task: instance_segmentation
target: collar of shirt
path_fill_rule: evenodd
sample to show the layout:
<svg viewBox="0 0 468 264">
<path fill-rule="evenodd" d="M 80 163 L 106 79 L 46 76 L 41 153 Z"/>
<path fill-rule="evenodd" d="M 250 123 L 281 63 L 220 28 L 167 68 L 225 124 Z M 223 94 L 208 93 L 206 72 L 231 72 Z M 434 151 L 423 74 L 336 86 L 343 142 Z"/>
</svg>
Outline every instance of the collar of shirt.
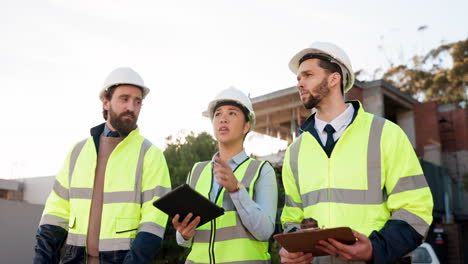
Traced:
<svg viewBox="0 0 468 264">
<path fill-rule="evenodd" d="M 322 120 L 321 120 L 315 115 L 315 129 L 321 133 L 327 133 L 324 131 L 324 127 L 328 124 L 332 125 L 332 126 L 335 130 L 337 132 L 347 127 L 351 121 L 354 113 L 354 109 L 351 103 L 346 103 L 347 107 L 342 113 L 330 122 L 328 123 Z"/>
<path fill-rule="evenodd" d="M 233 172 L 236 167 L 248 158 L 248 156 L 245 151 L 244 149 L 239 153 L 237 154 L 229 160 L 228 160 L 227 164 L 232 168 Z M 214 165 L 215 161 L 215 157 L 219 155 L 219 152 L 216 152 L 212 158 L 212 162 Z"/>
<path fill-rule="evenodd" d="M 108 133 L 111 132 L 110 128 L 108 127 L 106 123 L 105 124 L 103 132 L 103 136 L 107 137 Z"/>
<path fill-rule="evenodd" d="M 103 132 L 103 136 L 108 137 L 109 132 L 111 132 L 110 128 L 106 125 L 108 124 L 106 122 L 104 128 Z M 123 136 L 118 132 L 121 137 Z"/>
</svg>

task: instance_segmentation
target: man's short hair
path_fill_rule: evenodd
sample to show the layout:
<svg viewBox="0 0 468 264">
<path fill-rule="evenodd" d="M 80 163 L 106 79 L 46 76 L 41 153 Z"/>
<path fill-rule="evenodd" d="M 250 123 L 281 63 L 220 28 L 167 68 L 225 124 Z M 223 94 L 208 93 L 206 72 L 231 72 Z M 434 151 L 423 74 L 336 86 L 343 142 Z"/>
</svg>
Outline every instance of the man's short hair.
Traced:
<svg viewBox="0 0 468 264">
<path fill-rule="evenodd" d="M 332 62 L 332 58 L 326 55 L 311 53 L 304 55 L 299 61 L 299 65 L 303 62 L 310 59 L 319 59 L 319 66 L 329 73 L 335 73 L 335 72 L 339 73 L 340 77 L 341 77 L 340 86 L 342 94 L 343 94 L 343 81 L 342 83 L 343 78 L 343 74 L 340 66 L 336 63 Z"/>
</svg>

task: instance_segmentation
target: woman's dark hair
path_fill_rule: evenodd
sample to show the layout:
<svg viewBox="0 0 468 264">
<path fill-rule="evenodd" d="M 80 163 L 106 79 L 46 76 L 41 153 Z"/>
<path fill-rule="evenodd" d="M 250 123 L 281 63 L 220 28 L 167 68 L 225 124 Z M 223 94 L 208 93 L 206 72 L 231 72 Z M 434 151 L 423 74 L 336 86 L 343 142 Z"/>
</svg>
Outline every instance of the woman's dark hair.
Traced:
<svg viewBox="0 0 468 264">
<path fill-rule="evenodd" d="M 226 101 L 221 101 L 217 103 L 213 109 L 213 113 L 210 114 L 214 114 L 214 113 L 218 107 L 226 105 L 230 105 L 234 106 L 238 108 L 243 112 L 245 119 L 246 122 L 250 121 L 249 118 L 249 110 L 244 106 L 234 101 L 230 100 L 224 100 Z"/>
</svg>

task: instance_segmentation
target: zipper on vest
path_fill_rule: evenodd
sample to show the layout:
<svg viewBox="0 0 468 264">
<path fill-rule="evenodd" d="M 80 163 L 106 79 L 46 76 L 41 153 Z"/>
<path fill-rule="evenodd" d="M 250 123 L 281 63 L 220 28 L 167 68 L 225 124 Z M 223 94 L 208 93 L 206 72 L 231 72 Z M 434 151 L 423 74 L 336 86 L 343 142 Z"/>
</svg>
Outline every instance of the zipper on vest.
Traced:
<svg viewBox="0 0 468 264">
<path fill-rule="evenodd" d="M 211 233 L 210 237 L 209 250 L 210 264 L 214 264 L 216 263 L 215 258 L 214 248 L 215 242 L 216 224 L 216 221 L 215 219 L 211 221 Z"/>
<path fill-rule="evenodd" d="M 329 215 L 328 224 L 332 223 L 331 222 L 331 160 L 329 157 L 328 162 L 328 185 L 327 194 L 328 202 L 329 210 L 328 208 Z"/>
<path fill-rule="evenodd" d="M 215 263 L 214 248 L 214 237 L 216 230 L 215 219 L 214 219 L 210 221 L 211 229 L 210 236 L 210 240 L 208 248 L 209 262 L 210 264 L 214 264 Z M 212 190 L 214 177 L 213 168 L 213 163 L 211 163 L 211 177 L 210 186 L 208 194 L 209 199 L 212 200 L 211 194 Z M 216 204 L 217 197 L 216 197 L 214 201 Z M 220 192 L 218 190 L 218 196 Z"/>
<path fill-rule="evenodd" d="M 214 248 L 215 244 L 216 226 L 216 219 L 215 219 L 211 221 L 211 231 L 210 235 L 209 252 L 210 264 L 214 264 L 216 263 L 215 258 Z M 224 188 L 221 184 L 214 200 L 214 203 L 217 203 L 222 192 Z M 212 165 L 211 176 L 212 174 L 210 188 L 208 195 L 211 201 L 211 194 L 213 183 L 214 178 L 213 169 L 213 162 Z M 244 163 L 250 159 L 248 156 L 247 158 L 240 163 L 233 171 L 233 173 Z"/>
</svg>

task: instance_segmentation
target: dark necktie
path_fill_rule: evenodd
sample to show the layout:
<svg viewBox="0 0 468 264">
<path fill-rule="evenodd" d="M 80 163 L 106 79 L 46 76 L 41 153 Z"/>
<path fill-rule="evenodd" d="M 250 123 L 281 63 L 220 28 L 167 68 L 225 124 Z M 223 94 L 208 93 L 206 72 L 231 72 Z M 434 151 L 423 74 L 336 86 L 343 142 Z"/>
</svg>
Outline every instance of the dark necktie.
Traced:
<svg viewBox="0 0 468 264">
<path fill-rule="evenodd" d="M 115 131 L 110 131 L 109 133 L 108 131 L 107 137 L 120 137 L 120 136 L 119 132 Z"/>
<path fill-rule="evenodd" d="M 327 124 L 324 128 L 324 130 L 327 134 L 327 138 L 325 146 L 325 148 L 324 148 L 328 156 L 330 157 L 332 151 L 334 146 L 335 142 L 333 138 L 333 134 L 335 131 L 335 129 L 329 124 Z"/>
</svg>

